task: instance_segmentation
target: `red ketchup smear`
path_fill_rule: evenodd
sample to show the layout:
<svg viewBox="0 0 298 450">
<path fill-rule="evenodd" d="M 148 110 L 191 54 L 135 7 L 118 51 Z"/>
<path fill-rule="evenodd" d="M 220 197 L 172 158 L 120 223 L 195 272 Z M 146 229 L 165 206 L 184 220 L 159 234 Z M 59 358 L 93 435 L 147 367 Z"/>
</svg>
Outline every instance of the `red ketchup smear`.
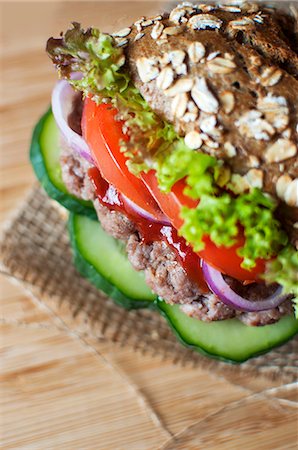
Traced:
<svg viewBox="0 0 298 450">
<path fill-rule="evenodd" d="M 181 263 L 188 275 L 200 288 L 203 293 L 209 291 L 202 272 L 200 258 L 191 248 L 182 237 L 179 237 L 177 231 L 172 225 L 159 222 L 152 221 L 139 215 L 125 200 L 119 192 L 103 178 L 97 168 L 94 167 L 88 170 L 88 174 L 94 187 L 98 199 L 102 205 L 107 207 L 111 210 L 115 210 L 124 214 L 134 222 L 143 242 L 147 244 L 160 240 L 165 241 L 173 250 L 176 254 L 180 263 Z"/>
</svg>

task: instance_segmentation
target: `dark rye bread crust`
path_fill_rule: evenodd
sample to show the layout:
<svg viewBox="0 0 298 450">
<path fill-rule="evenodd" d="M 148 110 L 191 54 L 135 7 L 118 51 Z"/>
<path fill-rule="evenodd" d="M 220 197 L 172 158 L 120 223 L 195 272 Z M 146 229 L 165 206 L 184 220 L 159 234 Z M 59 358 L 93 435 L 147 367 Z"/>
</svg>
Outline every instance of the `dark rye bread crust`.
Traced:
<svg viewBox="0 0 298 450">
<path fill-rule="evenodd" d="M 233 178 L 240 192 L 246 190 L 251 186 L 256 186 L 280 200 L 279 214 L 282 218 L 293 243 L 297 246 L 298 238 L 297 222 L 298 218 L 297 198 L 298 168 L 297 154 L 298 80 L 298 56 L 295 52 L 295 23 L 293 18 L 270 9 L 260 10 L 260 5 L 245 5 L 241 7 L 213 7 L 209 5 L 194 7 L 186 3 L 177 7 L 169 14 L 136 22 L 133 26 L 122 31 L 116 39 L 125 48 L 127 64 L 133 81 L 155 112 L 175 126 L 176 130 L 197 148 L 224 160 L 234 174 L 241 175 Z M 196 41 L 202 44 L 197 55 L 190 55 L 190 45 Z M 198 89 L 200 98 L 196 101 L 196 81 L 199 77 L 200 81 Z M 183 103 L 191 102 L 185 109 Z M 179 50 L 179 54 L 170 54 Z M 168 85 L 172 76 L 174 80 Z"/>
</svg>

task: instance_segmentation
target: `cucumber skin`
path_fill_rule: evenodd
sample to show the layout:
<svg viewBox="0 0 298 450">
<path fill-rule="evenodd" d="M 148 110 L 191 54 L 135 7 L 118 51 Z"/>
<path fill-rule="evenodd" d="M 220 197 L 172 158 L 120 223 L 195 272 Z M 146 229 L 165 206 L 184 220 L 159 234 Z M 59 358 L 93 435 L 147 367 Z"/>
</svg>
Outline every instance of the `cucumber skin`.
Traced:
<svg viewBox="0 0 298 450">
<path fill-rule="evenodd" d="M 156 305 L 154 301 L 140 300 L 136 300 L 130 299 L 123 294 L 118 288 L 108 281 L 95 269 L 93 265 L 87 262 L 83 257 L 78 249 L 75 237 L 75 213 L 69 213 L 68 228 L 72 250 L 73 250 L 73 258 L 74 264 L 80 274 L 89 280 L 95 287 L 104 292 L 107 296 L 112 298 L 116 304 L 128 310 L 145 308 L 156 309 Z"/>
<path fill-rule="evenodd" d="M 30 161 L 36 176 L 49 197 L 61 204 L 64 207 L 70 211 L 75 213 L 85 215 L 93 219 L 97 219 L 96 213 L 90 201 L 90 207 L 87 201 L 77 199 L 71 195 L 63 192 L 56 187 L 52 182 L 48 174 L 43 158 L 41 147 L 40 140 L 44 125 L 48 118 L 52 113 L 51 108 L 49 108 L 47 112 L 43 115 L 34 128 L 31 140 L 30 149 Z"/>
<path fill-rule="evenodd" d="M 280 347 L 288 342 L 298 334 L 298 331 L 291 336 L 289 336 L 272 347 L 268 348 L 263 351 L 257 352 L 249 356 L 242 359 L 232 359 L 208 352 L 201 347 L 188 343 L 180 334 L 165 311 L 160 306 L 163 301 L 162 299 L 159 299 L 154 302 L 159 313 L 164 317 L 177 339 L 183 346 L 188 348 L 199 353 L 204 356 L 227 363 L 234 365 L 238 365 L 247 361 L 251 359 L 265 354 L 276 348 Z"/>
</svg>

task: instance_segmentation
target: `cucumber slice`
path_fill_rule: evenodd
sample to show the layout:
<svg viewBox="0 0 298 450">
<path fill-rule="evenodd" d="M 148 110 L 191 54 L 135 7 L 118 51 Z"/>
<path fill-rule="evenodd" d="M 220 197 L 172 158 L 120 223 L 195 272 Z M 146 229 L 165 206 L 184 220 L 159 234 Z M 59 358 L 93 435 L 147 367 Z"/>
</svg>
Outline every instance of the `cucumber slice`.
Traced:
<svg viewBox="0 0 298 450">
<path fill-rule="evenodd" d="M 34 170 L 37 177 L 44 189 L 50 197 L 58 202 L 70 211 L 96 218 L 96 214 L 91 202 L 79 199 L 69 193 L 62 179 L 62 175 L 59 160 L 60 154 L 59 135 L 59 131 L 54 119 L 51 109 L 49 109 L 42 117 L 37 124 L 33 132 L 30 150 L 30 159 Z"/>
<path fill-rule="evenodd" d="M 261 327 L 252 327 L 244 325 L 243 323 L 236 319 L 207 323 L 189 317 L 180 310 L 178 305 L 173 306 L 169 305 L 159 300 L 157 304 L 160 311 L 166 318 L 177 336 L 183 344 L 205 355 L 228 362 L 237 363 L 243 362 L 250 358 L 270 351 L 271 349 L 284 343 L 298 333 L 298 320 L 291 316 L 285 316 L 278 322 L 274 324 Z"/>
<path fill-rule="evenodd" d="M 154 306 L 154 301 L 157 297 L 151 291 L 145 282 L 143 273 L 135 271 L 128 260 L 125 250 L 124 244 L 110 236 L 103 230 L 99 222 L 82 215 L 70 214 L 69 221 L 69 227 L 71 242 L 74 254 L 74 262 L 79 272 L 98 288 L 115 300 L 115 302 L 128 309 Z"/>
</svg>

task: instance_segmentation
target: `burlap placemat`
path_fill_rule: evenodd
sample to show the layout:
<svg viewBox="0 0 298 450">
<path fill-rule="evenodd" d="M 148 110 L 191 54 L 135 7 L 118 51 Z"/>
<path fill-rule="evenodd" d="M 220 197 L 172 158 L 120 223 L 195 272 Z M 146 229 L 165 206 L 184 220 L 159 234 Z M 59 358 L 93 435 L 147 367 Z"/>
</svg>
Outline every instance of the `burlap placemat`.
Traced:
<svg viewBox="0 0 298 450">
<path fill-rule="evenodd" d="M 232 371 L 264 375 L 271 378 L 277 378 L 284 382 L 292 382 L 298 375 L 298 361 L 297 354 L 298 342 L 297 338 L 268 354 L 250 360 L 240 365 L 233 365 L 210 359 L 184 347 L 178 342 L 165 321 L 157 312 L 146 310 L 137 310 L 127 311 L 116 305 L 108 298 L 94 287 L 78 273 L 72 263 L 72 258 L 65 221 L 52 202 L 39 187 L 35 187 L 3 231 L 0 244 L 2 271 L 6 272 L 22 282 L 31 293 L 41 301 L 51 306 L 54 300 L 57 305 L 65 304 L 69 311 L 69 315 L 76 316 L 75 326 L 79 328 L 79 324 L 84 324 L 84 328 L 90 336 L 107 339 L 145 352 L 171 359 L 175 364 L 190 364 L 210 369 L 220 374 L 226 375 Z"/>
</svg>

